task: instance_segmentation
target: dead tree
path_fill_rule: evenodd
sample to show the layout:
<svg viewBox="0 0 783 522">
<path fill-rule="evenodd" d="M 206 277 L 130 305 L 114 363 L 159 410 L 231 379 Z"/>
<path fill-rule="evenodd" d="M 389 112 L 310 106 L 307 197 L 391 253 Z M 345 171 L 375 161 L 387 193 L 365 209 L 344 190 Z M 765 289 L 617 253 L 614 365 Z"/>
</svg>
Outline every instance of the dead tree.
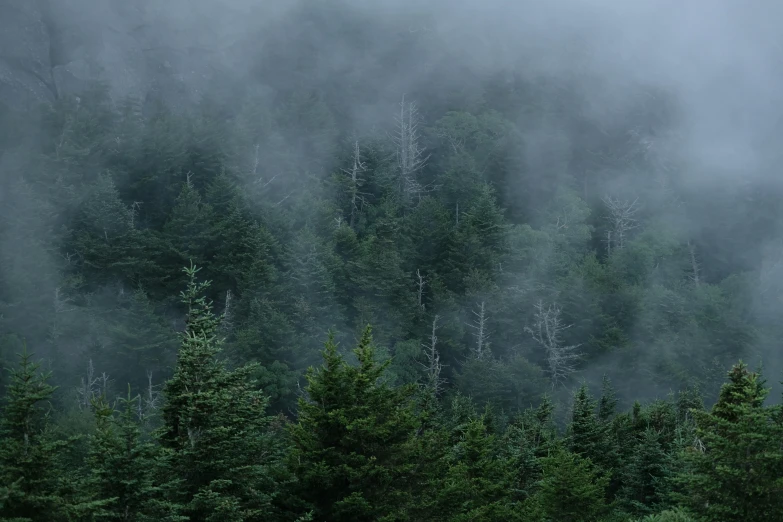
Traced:
<svg viewBox="0 0 783 522">
<path fill-rule="evenodd" d="M 132 229 L 136 228 L 136 219 L 138 215 L 140 207 L 144 203 L 139 201 L 135 201 L 131 206 L 130 213 L 130 226 Z"/>
<path fill-rule="evenodd" d="M 416 272 L 417 278 L 417 291 L 418 305 L 421 309 L 425 309 L 423 302 L 423 295 L 424 289 L 428 281 L 421 274 L 418 268 Z"/>
<path fill-rule="evenodd" d="M 159 409 L 161 400 L 160 398 L 159 385 L 153 385 L 153 372 L 149 369 L 147 372 L 147 379 L 148 383 L 144 398 L 139 396 L 137 416 L 139 420 L 143 422 L 147 420 Z"/>
<path fill-rule="evenodd" d="M 479 360 L 483 359 L 488 355 L 489 349 L 489 345 L 488 341 L 489 337 L 487 326 L 487 322 L 488 318 L 486 312 L 485 303 L 483 300 L 479 305 L 478 311 L 473 311 L 475 318 L 474 323 L 467 325 L 475 330 L 474 336 L 476 340 L 476 342 L 472 350 L 474 358 Z"/>
<path fill-rule="evenodd" d="M 426 164 L 429 159 L 430 155 L 425 155 L 425 150 L 421 145 L 421 141 L 419 128 L 421 121 L 416 102 L 405 103 L 404 94 L 400 103 L 400 112 L 396 119 L 396 130 L 392 137 L 396 150 L 400 190 L 405 198 L 420 197 L 426 189 L 417 179 L 418 173 Z"/>
<path fill-rule="evenodd" d="M 232 317 L 233 311 L 232 307 L 233 295 L 230 289 L 226 293 L 226 297 L 225 301 L 224 310 L 221 319 L 221 323 L 220 327 L 221 333 L 225 335 L 230 333 L 233 328 L 233 324 Z"/>
<path fill-rule="evenodd" d="M 60 287 L 56 287 L 53 302 L 53 317 L 50 329 L 50 335 L 52 339 L 58 339 L 61 333 L 60 328 L 61 320 L 61 316 L 75 310 L 70 305 L 72 299 L 63 295 Z"/>
<path fill-rule="evenodd" d="M 445 382 L 440 376 L 443 366 L 440 361 L 440 357 L 437 348 L 437 343 L 438 339 L 436 334 L 438 327 L 439 316 L 437 315 L 433 318 L 432 325 L 431 336 L 428 343 L 422 345 L 427 363 L 421 363 L 425 370 L 427 382 L 426 387 L 436 396 L 440 393 Z"/>
<path fill-rule="evenodd" d="M 101 396 L 105 397 L 107 392 L 109 378 L 105 372 L 96 377 L 94 366 L 91 358 L 88 363 L 88 367 L 86 376 L 82 377 L 80 386 L 77 390 L 78 402 L 79 409 L 85 410 L 91 407 L 94 399 Z"/>
<path fill-rule="evenodd" d="M 364 203 L 364 195 L 360 189 L 365 180 L 360 177 L 362 173 L 366 171 L 366 165 L 362 162 L 359 143 L 357 139 L 354 144 L 354 150 L 352 159 L 353 163 L 350 169 L 343 169 L 343 171 L 350 179 L 349 194 L 351 201 L 351 207 L 349 221 L 349 227 L 354 228 L 357 215 Z"/>
<path fill-rule="evenodd" d="M 607 230 L 607 236 L 605 240 L 603 241 L 606 243 L 607 247 L 607 256 L 611 258 L 612 250 L 612 230 Z"/>
<path fill-rule="evenodd" d="M 562 338 L 563 332 L 573 325 L 563 325 L 560 308 L 555 304 L 545 308 L 541 300 L 536 305 L 535 322 L 532 328 L 527 326 L 525 329 L 539 345 L 543 347 L 546 353 L 548 369 L 553 389 L 559 384 L 563 383 L 576 369 L 575 364 L 582 355 L 576 351 L 582 345 L 565 345 Z"/>
<path fill-rule="evenodd" d="M 607 207 L 609 214 L 608 219 L 611 233 L 607 235 L 608 251 L 611 252 L 613 248 L 622 249 L 625 245 L 627 238 L 629 232 L 637 227 L 637 223 L 634 216 L 640 208 L 637 206 L 638 198 L 631 202 L 616 199 L 607 195 L 602 200 Z"/>
<path fill-rule="evenodd" d="M 695 245 L 689 241 L 688 243 L 689 255 L 690 253 L 691 270 L 690 279 L 694 282 L 695 286 L 700 286 L 701 265 L 698 259 Z"/>
</svg>

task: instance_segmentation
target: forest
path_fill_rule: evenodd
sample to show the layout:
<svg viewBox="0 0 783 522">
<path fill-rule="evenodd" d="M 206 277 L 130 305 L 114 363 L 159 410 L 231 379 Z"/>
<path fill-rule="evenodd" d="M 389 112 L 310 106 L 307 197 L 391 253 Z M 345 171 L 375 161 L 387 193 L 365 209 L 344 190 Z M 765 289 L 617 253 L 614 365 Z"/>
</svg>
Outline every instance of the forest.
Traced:
<svg viewBox="0 0 783 522">
<path fill-rule="evenodd" d="M 535 58 L 537 32 L 516 55 L 493 55 L 441 19 L 374 18 L 347 0 L 302 1 L 246 44 L 242 78 L 212 77 L 196 101 L 175 106 L 153 89 L 141 96 L 117 96 L 99 79 L 76 93 L 22 109 L 0 102 L 0 521 L 397 522 L 746 522 L 783 520 L 783 366 L 779 340 L 783 335 L 783 223 L 778 145 L 773 138 L 781 114 L 738 76 L 697 97 L 682 85 L 609 67 L 577 36 L 557 45 L 558 64 Z"/>
</svg>

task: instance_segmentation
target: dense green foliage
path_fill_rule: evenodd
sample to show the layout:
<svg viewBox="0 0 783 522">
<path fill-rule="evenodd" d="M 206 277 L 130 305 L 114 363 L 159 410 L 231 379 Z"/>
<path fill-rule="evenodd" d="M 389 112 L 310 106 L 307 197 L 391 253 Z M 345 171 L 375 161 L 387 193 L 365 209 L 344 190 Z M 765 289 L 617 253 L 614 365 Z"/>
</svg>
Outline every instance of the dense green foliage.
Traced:
<svg viewBox="0 0 783 522">
<path fill-rule="evenodd" d="M 461 71 L 459 60 L 419 33 L 386 36 L 391 50 L 374 67 L 364 64 L 335 84 L 322 78 L 312 56 L 319 36 L 295 31 L 303 41 L 289 46 L 285 24 L 272 33 L 261 55 L 280 53 L 287 65 L 253 64 L 251 77 L 226 98 L 208 99 L 178 113 L 149 100 L 113 100 L 101 86 L 19 117 L 16 132 L 0 134 L 0 362 L 4 367 L 0 435 L 0 521 L 346 521 L 714 522 L 783 520 L 783 413 L 759 376 L 737 360 L 760 361 L 772 382 L 782 333 L 774 252 L 762 254 L 779 226 L 779 197 L 773 188 L 699 186 L 688 182 L 687 166 L 657 146 L 675 126 L 676 98 L 648 86 L 631 86 L 613 116 L 597 122 L 573 77 L 529 78 L 520 72 L 475 77 Z M 379 94 L 386 60 L 410 58 L 425 48 L 434 71 L 461 84 L 411 85 L 406 96 Z M 346 19 L 356 43 L 369 38 L 372 24 Z M 313 32 L 330 31 L 329 14 L 307 5 L 325 19 L 308 25 Z"/>
</svg>

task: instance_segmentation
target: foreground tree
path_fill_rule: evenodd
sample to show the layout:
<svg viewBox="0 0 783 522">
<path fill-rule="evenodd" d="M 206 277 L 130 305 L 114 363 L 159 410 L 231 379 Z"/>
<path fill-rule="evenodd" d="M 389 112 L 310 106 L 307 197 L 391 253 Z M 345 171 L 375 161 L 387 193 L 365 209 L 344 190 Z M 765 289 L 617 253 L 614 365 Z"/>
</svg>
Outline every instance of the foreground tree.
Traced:
<svg viewBox="0 0 783 522">
<path fill-rule="evenodd" d="M 779 421 L 779 406 L 767 407 L 763 404 L 768 392 L 758 374 L 750 371 L 741 361 L 728 373 L 729 381 L 722 387 L 718 401 L 710 411 L 692 410 L 696 424 L 696 438 L 694 444 L 684 455 L 686 466 L 678 481 L 685 493 L 677 496 L 679 501 L 705 522 L 747 522 L 777 520 L 783 519 L 783 452 L 779 443 L 783 438 L 783 428 Z"/>
<path fill-rule="evenodd" d="M 172 521 L 181 520 L 164 498 L 162 490 L 154 485 L 154 471 L 158 454 L 157 446 L 143 439 L 137 419 L 139 396 L 131 397 L 129 392 L 127 398 L 120 398 L 121 408 L 119 414 L 101 397 L 93 402 L 96 420 L 96 429 L 90 440 L 90 451 L 88 462 L 90 469 L 89 486 L 96 496 L 106 502 L 102 519 L 127 522 Z"/>
<path fill-rule="evenodd" d="M 217 358 L 222 342 L 217 336 L 221 320 L 211 312 L 211 303 L 202 295 L 210 282 L 195 282 L 199 269 L 192 265 L 184 270 L 190 280 L 181 300 L 188 307 L 187 324 L 173 377 L 166 384 L 164 390 L 166 404 L 163 409 L 163 425 L 158 434 L 169 474 L 161 483 L 178 483 L 177 494 L 171 501 L 181 503 L 181 513 L 194 521 L 268 521 L 276 514 L 273 499 L 278 488 L 275 480 L 277 448 L 270 432 L 270 418 L 264 415 L 267 399 L 249 377 L 256 367 L 249 365 L 230 371 Z"/>
<path fill-rule="evenodd" d="M 588 522 L 597 520 L 609 510 L 604 499 L 609 477 L 597 470 L 590 461 L 562 448 L 554 448 L 552 453 L 541 460 L 543 477 L 538 486 L 540 491 L 531 499 L 540 520 L 563 522 Z"/>
<path fill-rule="evenodd" d="M 333 337 L 328 338 L 323 354 L 324 362 L 320 368 L 308 370 L 306 396 L 299 399 L 298 422 L 291 427 L 290 434 L 294 446 L 289 464 L 298 478 L 297 492 L 314 510 L 314 519 L 342 522 L 402 520 L 410 502 L 409 481 L 412 463 L 406 459 L 408 443 L 417 425 L 412 410 L 413 387 L 392 388 L 381 379 L 388 362 L 380 365 L 376 360 L 370 328 L 367 326 L 354 353 L 358 359 L 358 366 L 349 365 L 338 352 Z"/>
<path fill-rule="evenodd" d="M 25 349 L 20 356 L 19 367 L 11 372 L 0 425 L 0 520 L 18 522 L 46 520 L 56 522 L 76 519 L 80 520 L 89 519 L 90 515 L 100 510 L 102 502 L 92 502 L 78 490 L 79 478 L 76 474 L 69 475 L 64 466 L 64 455 L 75 439 L 57 440 L 50 429 L 49 418 L 50 409 L 47 404 L 56 388 L 48 384 L 50 373 L 39 372 L 40 364 L 33 362 L 32 357 Z"/>
</svg>

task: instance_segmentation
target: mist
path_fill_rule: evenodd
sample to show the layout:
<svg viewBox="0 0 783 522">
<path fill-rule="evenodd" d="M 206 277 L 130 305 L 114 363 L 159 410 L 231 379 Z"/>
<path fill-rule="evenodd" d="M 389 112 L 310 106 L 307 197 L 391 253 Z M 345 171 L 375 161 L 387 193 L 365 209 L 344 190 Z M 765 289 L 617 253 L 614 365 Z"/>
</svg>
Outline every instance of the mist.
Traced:
<svg viewBox="0 0 783 522">
<path fill-rule="evenodd" d="M 99 295 L 117 284 L 127 293 L 140 277 L 108 277 L 74 283 L 86 273 L 72 272 L 57 229 L 76 220 L 94 192 L 85 182 L 108 168 L 125 207 L 139 203 L 137 221 L 154 230 L 169 218 L 153 214 L 135 183 L 139 172 L 105 164 L 106 154 L 89 160 L 71 186 L 73 201 L 52 215 L 30 209 L 30 205 L 52 205 L 65 191 L 27 181 L 37 203 L 28 203 L 18 182 L 27 179 L 26 169 L 58 169 L 35 155 L 51 141 L 39 120 L 26 117 L 18 108 L 63 107 L 98 83 L 108 92 L 107 106 L 118 110 L 130 96 L 147 119 L 165 110 L 190 115 L 213 103 L 210 122 L 239 122 L 256 135 L 239 144 L 227 130 L 215 139 L 227 147 L 225 166 L 237 170 L 234 179 L 277 242 L 267 250 L 272 258 L 302 240 L 304 252 L 317 252 L 323 267 L 335 262 L 324 249 L 325 211 L 294 200 L 305 193 L 316 201 L 333 197 L 321 180 L 348 167 L 352 140 L 379 144 L 374 162 L 381 165 L 402 96 L 417 102 L 425 129 L 423 144 L 433 154 L 427 175 L 435 179 L 449 160 L 434 128 L 446 112 L 494 110 L 514 128 L 501 154 L 504 167 L 486 177 L 504 190 L 496 196 L 511 222 L 544 228 L 549 214 L 539 203 L 567 184 L 590 206 L 588 244 L 602 257 L 606 216 L 601 201 L 607 194 L 640 204 L 638 235 L 666 229 L 680 246 L 696 244 L 701 280 L 730 292 L 737 323 L 752 322 L 753 336 L 742 356 L 764 365 L 767 378 L 775 384 L 783 370 L 773 333 L 781 307 L 775 282 L 780 279 L 779 151 L 774 137 L 781 121 L 780 37 L 775 23 L 783 8 L 771 1 L 749 7 L 726 1 L 678 3 L 654 1 L 565 0 L 556 2 L 398 1 L 175 2 L 70 0 L 58 2 L 6 2 L 0 10 L 0 83 L 4 219 L 2 280 L 8 306 L 36 292 L 49 296 L 71 284 L 67 325 L 75 333 L 56 349 L 76 367 L 85 364 L 84 346 L 97 343 L 90 331 L 87 295 Z M 356 309 L 312 324 L 314 340 L 331 326 L 351 339 L 361 318 L 379 322 L 379 337 L 392 343 L 417 342 L 417 334 L 401 326 L 400 300 L 381 297 L 373 314 Z M 625 375 L 623 357 L 610 350 L 591 354 L 575 376 L 596 384 L 607 371 L 629 393 L 658 397 L 670 389 L 654 379 L 631 391 L 638 374 Z M 176 326 L 175 284 L 167 282 L 158 288 L 146 288 L 157 314 Z M 628 346 L 664 313 L 649 295 L 644 309 L 624 328 Z M 456 291 L 455 346 L 470 339 L 471 291 Z M 495 298 L 512 288 L 547 286 L 551 280 L 529 271 L 493 281 Z M 304 299 L 329 309 L 340 288 L 302 285 Z M 520 337 L 533 312 L 527 308 L 508 332 L 502 321 L 493 326 L 495 339 Z M 495 99 L 488 86 L 519 96 L 525 89 L 547 109 Z M 644 271 L 636 286 L 666 285 L 660 259 L 654 269 Z M 299 113 L 283 114 L 288 103 L 317 108 L 304 121 Z M 8 335 L 38 329 L 27 320 L 5 326 Z M 173 206 L 179 187 L 159 186 L 159 196 Z M 268 218 L 269 209 L 280 202 L 292 203 L 288 213 Z M 539 260 L 544 266 L 560 247 L 540 248 Z M 585 326 L 575 344 L 586 344 L 597 326 Z M 195 172 L 194 181 L 202 194 L 208 184 L 206 174 Z M 530 339 L 507 340 L 506 352 L 519 343 L 534 352 Z M 214 296 L 222 307 L 227 290 L 238 291 L 231 283 Z M 189 167 L 165 179 L 182 184 Z M 711 342 L 700 325 L 692 342 Z M 42 268 L 33 274 L 17 272 L 29 262 Z M 292 268 L 284 261 L 273 284 Z M 642 351 L 634 364 L 658 356 Z M 583 270 L 567 276 L 582 285 Z M 612 156 L 618 150 L 636 159 Z"/>
</svg>

